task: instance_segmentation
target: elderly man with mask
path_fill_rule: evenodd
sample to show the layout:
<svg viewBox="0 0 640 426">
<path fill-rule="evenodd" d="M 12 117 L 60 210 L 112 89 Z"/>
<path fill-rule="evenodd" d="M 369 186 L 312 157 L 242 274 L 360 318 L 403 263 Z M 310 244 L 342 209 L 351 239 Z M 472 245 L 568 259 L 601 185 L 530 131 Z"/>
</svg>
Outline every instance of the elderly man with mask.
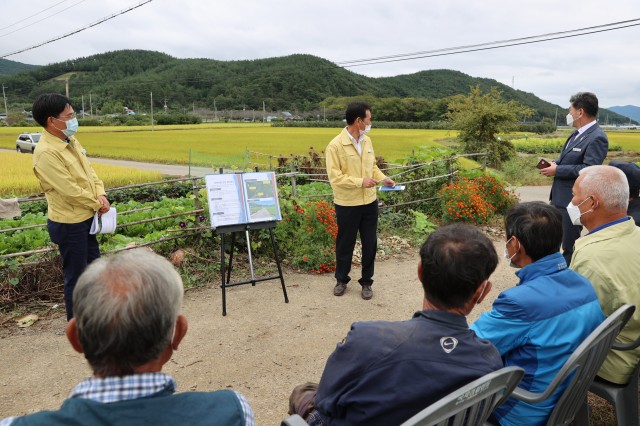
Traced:
<svg viewBox="0 0 640 426">
<path fill-rule="evenodd" d="M 506 366 L 517 366 L 525 369 L 525 375 L 519 386 L 529 391 L 539 393 L 545 390 L 573 352 L 582 342 L 605 318 L 592 285 L 584 277 L 569 269 L 559 251 L 562 238 L 562 214 L 554 207 L 542 202 L 531 202 L 517 205 L 511 208 L 505 216 L 506 243 L 504 256 L 511 265 L 521 269 L 515 272 L 520 281 L 517 285 L 502 292 L 495 301 L 490 312 L 482 314 L 471 327 L 477 335 L 492 342 L 498 349 Z M 494 419 L 502 425 L 544 425 L 567 384 L 564 384 L 550 397 L 547 403 L 534 405 L 511 398 L 493 412 Z"/>
<path fill-rule="evenodd" d="M 581 223 L 590 232 L 576 241 L 571 268 L 588 278 L 594 286 L 604 313 L 608 316 L 625 303 L 629 303 L 640 307 L 640 230 L 627 214 L 629 198 L 629 187 L 624 173 L 613 166 L 592 166 L 582 170 L 573 188 L 574 195 L 568 210 L 574 223 Z M 611 351 L 597 375 L 602 379 L 618 384 L 626 384 L 635 366 L 640 361 L 640 348 L 630 351 Z M 640 334 L 640 310 L 637 310 L 617 338 L 618 343 L 630 343 L 636 340 Z"/>
<path fill-rule="evenodd" d="M 253 414 L 245 398 L 237 392 L 230 390 L 207 392 L 187 392 L 176 394 L 175 380 L 161 371 L 165 363 L 169 361 L 187 332 L 187 319 L 180 313 L 183 297 L 182 280 L 171 264 L 165 259 L 145 249 L 137 249 L 94 261 L 81 276 L 74 291 L 74 318 L 67 323 L 66 335 L 73 349 L 84 355 L 95 374 L 77 385 L 59 410 L 38 412 L 27 416 L 6 419 L 0 422 L 0 426 L 43 425 L 199 425 L 250 426 L 254 425 Z"/>
</svg>

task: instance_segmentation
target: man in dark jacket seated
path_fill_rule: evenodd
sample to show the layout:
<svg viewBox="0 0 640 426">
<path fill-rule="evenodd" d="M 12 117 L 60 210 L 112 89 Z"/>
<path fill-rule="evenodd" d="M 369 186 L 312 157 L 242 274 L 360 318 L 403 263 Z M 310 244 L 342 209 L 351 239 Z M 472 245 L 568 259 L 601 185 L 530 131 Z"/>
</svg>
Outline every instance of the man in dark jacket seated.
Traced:
<svg viewBox="0 0 640 426">
<path fill-rule="evenodd" d="M 253 414 L 245 398 L 237 392 L 226 390 L 211 392 L 187 392 L 174 395 L 176 384 L 173 378 L 161 372 L 163 365 L 168 362 L 187 332 L 187 320 L 180 312 L 183 296 L 182 280 L 171 264 L 165 259 L 145 249 L 137 249 L 94 261 L 80 277 L 73 293 L 73 311 L 75 316 L 67 324 L 66 334 L 74 350 L 84 354 L 94 373 L 93 378 L 86 379 L 74 388 L 69 397 L 58 411 L 44 411 L 22 417 L 10 418 L 1 421 L 0 426 L 41 425 L 211 425 L 236 426 L 254 425 Z"/>
<path fill-rule="evenodd" d="M 492 288 L 489 278 L 497 266 L 498 258 L 492 242 L 478 229 L 464 225 L 452 225 L 441 228 L 430 235 L 420 250 L 421 260 L 418 265 L 418 275 L 424 290 L 423 308 L 407 321 L 390 322 L 374 321 L 354 323 L 349 333 L 329 358 L 319 384 L 307 383 L 296 388 L 290 399 L 290 414 L 300 414 L 312 425 L 398 425 L 431 404 L 453 391 L 478 378 L 502 367 L 502 362 L 496 348 L 488 342 L 480 339 L 468 328 L 466 317 L 478 303 L 482 301 Z"/>
</svg>

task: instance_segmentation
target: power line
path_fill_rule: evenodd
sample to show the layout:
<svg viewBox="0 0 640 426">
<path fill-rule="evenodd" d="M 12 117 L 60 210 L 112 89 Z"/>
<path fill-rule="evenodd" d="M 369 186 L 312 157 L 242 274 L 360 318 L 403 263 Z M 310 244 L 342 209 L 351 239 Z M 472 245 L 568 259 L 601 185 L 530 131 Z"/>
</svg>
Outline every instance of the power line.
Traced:
<svg viewBox="0 0 640 426">
<path fill-rule="evenodd" d="M 488 42 L 478 44 L 444 48 L 418 52 L 383 56 L 379 57 L 338 62 L 337 65 L 347 68 L 351 67 L 403 61 L 433 57 L 451 55 L 476 51 L 488 50 L 519 45 L 530 44 L 580 36 L 626 28 L 640 25 L 640 18 L 577 29 L 518 38 Z"/>
<path fill-rule="evenodd" d="M 28 51 L 42 46 L 65 38 L 70 36 L 81 32 L 98 25 L 103 23 L 116 17 L 124 14 L 142 6 L 154 0 L 144 0 L 137 4 L 128 8 L 101 19 L 93 23 L 65 34 L 30 47 L 22 49 L 0 56 L 0 58 L 4 58 Z"/>
<path fill-rule="evenodd" d="M 1 28 L 0 27 L 0 31 L 10 28 L 13 26 L 17 25 L 31 18 L 47 11 L 55 7 L 60 4 L 70 0 L 62 0 L 57 3 L 38 12 L 27 17 L 20 19 L 17 21 L 5 27 Z"/>
<path fill-rule="evenodd" d="M 21 30 L 32 26 L 38 23 L 57 15 L 87 0 L 81 0 L 71 5 L 66 9 L 61 10 L 38 20 L 34 22 L 30 23 L 11 31 L 0 35 L 0 38 L 12 34 Z M 26 20 L 45 11 L 42 11 L 38 13 L 29 17 L 24 19 Z M 13 24 L 6 28 L 17 25 L 18 23 Z M 64 0 L 58 4 L 59 4 L 68 0 Z"/>
</svg>

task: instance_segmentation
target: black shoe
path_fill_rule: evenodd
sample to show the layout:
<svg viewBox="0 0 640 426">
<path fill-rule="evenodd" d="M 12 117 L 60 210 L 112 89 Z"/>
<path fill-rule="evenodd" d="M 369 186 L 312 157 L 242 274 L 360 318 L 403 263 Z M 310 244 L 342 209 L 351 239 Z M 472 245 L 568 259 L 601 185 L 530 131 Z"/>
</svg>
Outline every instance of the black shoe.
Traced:
<svg viewBox="0 0 640 426">
<path fill-rule="evenodd" d="M 361 295 L 364 300 L 369 300 L 372 298 L 373 294 L 372 290 L 370 285 L 363 285 L 362 288 Z"/>
<path fill-rule="evenodd" d="M 345 292 L 347 287 L 347 283 L 342 282 L 338 281 L 336 284 L 336 285 L 333 290 L 334 297 L 335 296 L 342 296 Z"/>
</svg>

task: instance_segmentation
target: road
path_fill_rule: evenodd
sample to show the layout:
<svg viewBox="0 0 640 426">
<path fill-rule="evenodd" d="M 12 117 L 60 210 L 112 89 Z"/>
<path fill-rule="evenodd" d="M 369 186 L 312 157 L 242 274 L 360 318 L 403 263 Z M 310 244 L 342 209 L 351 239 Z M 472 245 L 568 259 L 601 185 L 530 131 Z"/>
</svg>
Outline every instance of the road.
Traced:
<svg viewBox="0 0 640 426">
<path fill-rule="evenodd" d="M 188 165 L 173 165 L 141 162 L 125 160 L 120 160 L 90 157 L 91 162 L 129 167 L 142 170 L 157 171 L 168 176 L 186 176 L 190 174 L 192 176 L 202 176 L 213 173 L 217 173 L 219 171 L 204 167 L 196 167 L 192 166 L 190 171 Z M 517 193 L 520 197 L 521 201 L 549 201 L 550 186 L 523 186 L 515 189 Z M 0 149 L 0 151 L 9 151 L 13 152 L 13 150 L 4 149 Z"/>
</svg>

